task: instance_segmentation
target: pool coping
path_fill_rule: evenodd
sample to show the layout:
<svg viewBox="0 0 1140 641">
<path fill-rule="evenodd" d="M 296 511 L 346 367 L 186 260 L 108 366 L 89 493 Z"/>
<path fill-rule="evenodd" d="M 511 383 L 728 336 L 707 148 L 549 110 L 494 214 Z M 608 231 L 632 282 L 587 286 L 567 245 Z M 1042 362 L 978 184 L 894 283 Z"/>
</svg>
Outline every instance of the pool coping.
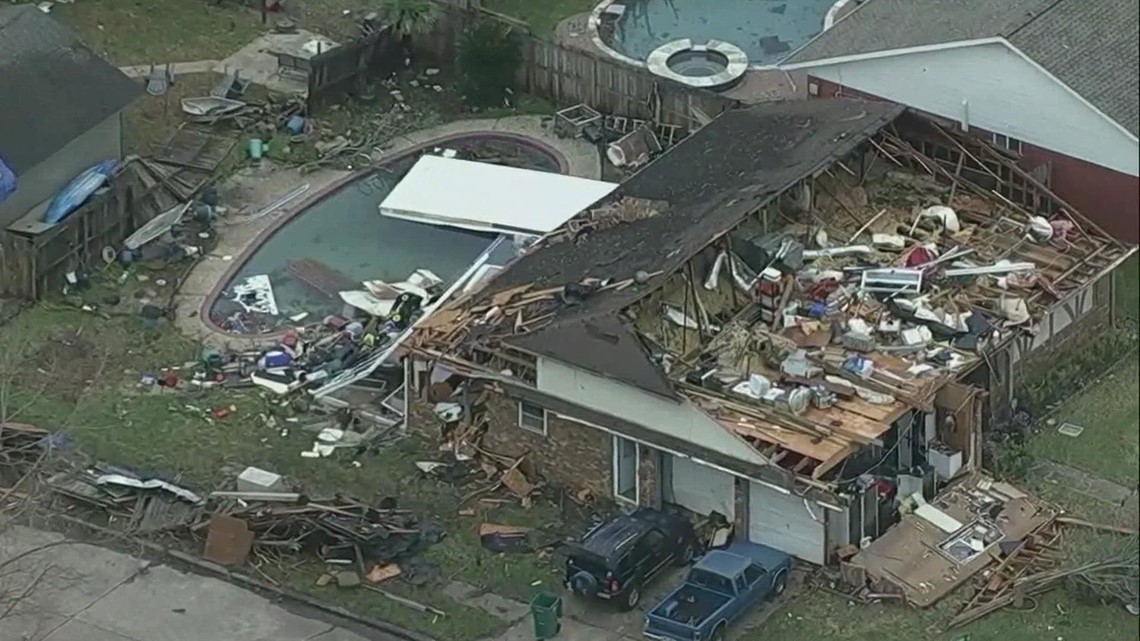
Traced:
<svg viewBox="0 0 1140 641">
<path fill-rule="evenodd" d="M 690 38 L 682 38 L 662 45 L 653 51 L 646 59 L 647 68 L 655 75 L 675 81 L 686 86 L 714 91 L 724 91 L 739 83 L 748 69 L 748 57 L 738 46 L 712 38 L 703 44 L 694 43 Z M 697 52 L 710 51 L 720 54 L 727 60 L 726 68 L 719 73 L 707 76 L 689 77 L 676 72 L 669 65 L 669 61 L 674 55 L 688 51 Z"/>
<path fill-rule="evenodd" d="M 617 51 L 601 38 L 599 30 L 602 15 L 610 5 L 617 3 L 624 4 L 632 0 L 601 0 L 590 13 L 587 23 L 590 38 L 595 46 L 601 51 L 612 58 L 639 68 L 648 69 L 647 63 L 636 59 Z M 822 28 L 819 33 L 826 31 L 833 26 L 840 11 L 848 4 L 851 0 L 836 0 L 825 14 Z M 799 48 L 790 51 L 777 62 L 773 64 L 767 64 L 753 63 L 750 59 L 746 71 L 767 71 L 780 69 L 783 61 Z"/>
<path fill-rule="evenodd" d="M 521 143 L 537 148 L 555 160 L 562 175 L 571 175 L 573 166 L 565 153 L 545 140 L 525 133 L 497 129 L 489 128 L 456 131 L 417 141 L 408 138 L 410 145 L 402 146 L 394 153 L 383 158 L 377 165 L 336 178 L 316 192 L 292 204 L 279 216 L 245 242 L 243 248 L 233 257 L 225 271 L 215 280 L 208 294 L 194 307 L 198 328 L 206 331 L 206 335 L 198 337 L 204 340 L 211 338 L 222 340 L 227 344 L 237 342 L 251 347 L 267 344 L 284 335 L 288 329 L 258 334 L 239 334 L 225 331 L 212 320 L 210 311 L 224 290 L 225 286 L 245 264 L 256 250 L 293 218 L 353 183 L 383 169 L 385 165 L 398 161 L 429 147 L 445 144 L 449 141 L 474 135 L 485 135 L 497 138 L 512 138 Z M 476 120 L 497 124 L 506 119 L 490 120 Z M 426 130 L 428 132 L 454 125 L 454 123 Z"/>
</svg>

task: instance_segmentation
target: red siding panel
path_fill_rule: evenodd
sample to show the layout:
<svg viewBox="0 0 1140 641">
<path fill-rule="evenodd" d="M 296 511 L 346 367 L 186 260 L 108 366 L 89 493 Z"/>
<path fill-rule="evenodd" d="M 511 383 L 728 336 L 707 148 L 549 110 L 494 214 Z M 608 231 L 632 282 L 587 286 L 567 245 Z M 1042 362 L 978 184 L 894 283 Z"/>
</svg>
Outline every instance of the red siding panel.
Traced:
<svg viewBox="0 0 1140 641">
<path fill-rule="evenodd" d="M 1051 151 L 1024 144 L 1022 148 L 1023 166 L 1029 167 L 1049 163 L 1051 180 L 1050 187 L 1058 196 L 1117 239 L 1130 243 L 1140 242 L 1140 178 L 1125 174 Z"/>
</svg>

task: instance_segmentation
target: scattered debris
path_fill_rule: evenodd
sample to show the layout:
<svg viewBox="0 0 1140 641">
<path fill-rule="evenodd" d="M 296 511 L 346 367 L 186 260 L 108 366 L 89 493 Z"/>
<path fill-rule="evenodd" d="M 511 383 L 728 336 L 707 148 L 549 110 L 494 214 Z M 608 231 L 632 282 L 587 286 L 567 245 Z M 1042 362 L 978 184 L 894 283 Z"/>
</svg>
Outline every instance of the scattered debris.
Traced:
<svg viewBox="0 0 1140 641">
<path fill-rule="evenodd" d="M 1062 434 L 1062 435 L 1075 438 L 1080 436 L 1083 432 L 1085 428 L 1071 423 L 1065 422 L 1057 428 L 1058 433 Z"/>
<path fill-rule="evenodd" d="M 244 520 L 226 515 L 215 515 L 210 519 L 203 557 L 207 560 L 226 566 L 243 564 L 251 552 L 255 534 L 248 528 L 248 524 Z"/>
</svg>

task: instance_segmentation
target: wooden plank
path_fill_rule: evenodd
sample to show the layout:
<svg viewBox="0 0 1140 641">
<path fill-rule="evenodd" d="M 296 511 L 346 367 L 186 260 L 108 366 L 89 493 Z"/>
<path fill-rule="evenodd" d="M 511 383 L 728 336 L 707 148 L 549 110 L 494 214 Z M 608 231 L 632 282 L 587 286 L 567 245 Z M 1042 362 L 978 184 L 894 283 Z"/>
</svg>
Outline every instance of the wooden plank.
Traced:
<svg viewBox="0 0 1140 641">
<path fill-rule="evenodd" d="M 812 478 L 818 480 L 829 471 L 852 455 L 859 449 L 854 444 L 840 451 L 818 465 L 812 472 Z"/>
<path fill-rule="evenodd" d="M 903 403 L 896 401 L 888 405 L 874 405 L 860 398 L 853 398 L 849 399 L 839 399 L 834 406 L 845 411 L 859 415 L 878 422 L 890 423 L 898 419 L 909 408 Z"/>
<path fill-rule="evenodd" d="M 891 428 L 890 423 L 873 420 L 852 412 L 844 411 L 835 407 L 825 410 L 812 407 L 802 416 L 808 420 L 823 426 L 835 429 L 842 429 L 853 434 L 869 439 L 877 439 Z"/>
<path fill-rule="evenodd" d="M 780 428 L 773 425 L 761 425 L 756 421 L 741 419 L 737 420 L 721 418 L 720 422 L 730 429 L 742 435 L 761 439 L 781 446 L 786 449 L 820 462 L 828 460 L 840 452 L 855 444 L 849 441 L 833 437 L 819 439 L 800 433 Z"/>
</svg>

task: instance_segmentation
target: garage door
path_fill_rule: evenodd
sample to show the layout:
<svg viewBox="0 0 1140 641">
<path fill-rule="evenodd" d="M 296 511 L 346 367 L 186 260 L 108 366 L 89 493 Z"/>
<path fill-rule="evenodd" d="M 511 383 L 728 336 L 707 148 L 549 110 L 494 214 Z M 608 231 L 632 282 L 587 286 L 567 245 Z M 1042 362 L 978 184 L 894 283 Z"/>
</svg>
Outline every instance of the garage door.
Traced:
<svg viewBox="0 0 1140 641">
<path fill-rule="evenodd" d="M 734 518 L 734 476 L 684 458 L 672 456 L 672 488 L 673 502 L 699 514 L 706 515 L 714 511 L 724 515 L 731 523 Z"/>
<path fill-rule="evenodd" d="M 768 545 L 806 561 L 822 565 L 824 561 L 825 539 L 825 510 L 817 504 L 791 494 L 786 494 L 757 483 L 751 483 L 749 502 L 749 538 L 752 542 Z"/>
</svg>

